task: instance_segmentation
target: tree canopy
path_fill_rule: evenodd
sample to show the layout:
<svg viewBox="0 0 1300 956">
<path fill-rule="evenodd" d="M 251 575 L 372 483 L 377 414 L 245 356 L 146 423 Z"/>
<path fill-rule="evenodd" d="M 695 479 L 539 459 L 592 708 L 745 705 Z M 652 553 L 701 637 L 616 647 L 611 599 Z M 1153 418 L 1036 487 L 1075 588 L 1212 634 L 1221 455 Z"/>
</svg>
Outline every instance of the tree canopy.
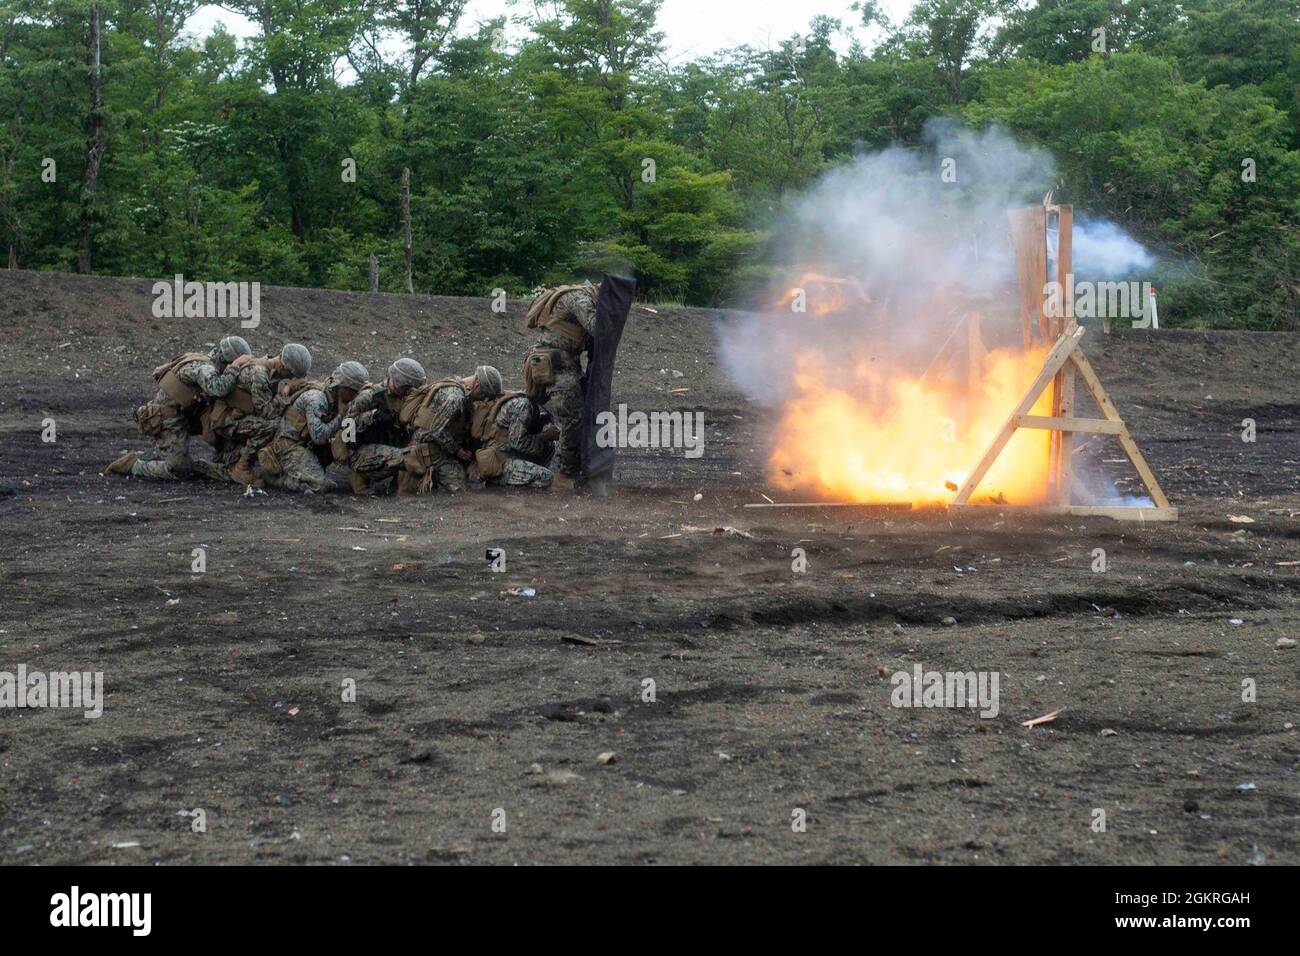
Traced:
<svg viewBox="0 0 1300 956">
<path fill-rule="evenodd" d="M 189 27 L 198 0 L 0 0 L 0 225 L 8 267 L 321 286 L 367 289 L 370 256 L 379 255 L 384 290 L 402 290 L 401 173 L 410 168 L 414 286 L 421 292 L 488 296 L 497 287 L 519 295 L 545 283 L 618 268 L 633 270 L 651 300 L 726 305 L 763 273 L 782 203 L 820 174 L 865 150 L 920 144 L 927 121 L 945 115 L 975 127 L 997 124 L 1055 154 L 1061 177 L 1057 198 L 1118 222 L 1167 261 L 1161 312 L 1184 324 L 1298 330 L 1300 319 L 1300 0 L 920 0 L 903 23 L 891 24 L 869 0 L 856 9 L 878 40 L 872 48 L 839 42 L 844 24 L 823 15 L 773 49 L 739 48 L 670 63 L 657 21 L 661 0 L 550 0 L 532 5 L 507 34 L 503 20 L 466 28 L 464 0 L 228 0 L 255 28 L 245 39 L 220 30 L 196 42 Z"/>
</svg>

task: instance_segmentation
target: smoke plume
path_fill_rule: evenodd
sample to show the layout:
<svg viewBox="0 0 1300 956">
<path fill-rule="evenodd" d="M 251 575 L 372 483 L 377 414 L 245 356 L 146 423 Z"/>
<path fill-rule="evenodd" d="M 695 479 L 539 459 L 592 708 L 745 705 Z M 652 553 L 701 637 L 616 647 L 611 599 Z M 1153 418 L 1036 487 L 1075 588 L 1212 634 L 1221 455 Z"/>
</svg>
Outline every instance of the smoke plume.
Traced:
<svg viewBox="0 0 1300 956">
<path fill-rule="evenodd" d="M 1008 211 L 1041 203 L 1057 179 L 1052 157 L 1042 149 L 1019 143 L 999 128 L 975 131 L 946 121 L 930 125 L 921 148 L 895 147 L 868 154 L 830 171 L 790 202 L 775 232 L 773 282 L 756 290 L 750 311 L 718 323 L 721 359 L 731 378 L 752 401 L 779 408 L 767 468 L 772 484 L 808 495 L 864 501 L 948 501 L 1040 369 L 1044 344 L 1025 351 Z M 994 500 L 1032 502 L 1045 488 L 1047 432 L 1014 436 L 981 487 Z M 1150 254 L 1112 223 L 1085 220 L 1074 229 L 1074 271 L 1094 280 L 1150 264 Z M 1058 238 L 1048 226 L 1048 262 L 1055 258 Z"/>
<path fill-rule="evenodd" d="M 890 147 L 831 170 L 789 204 L 775 230 L 775 281 L 755 293 L 748 316 L 719 327 L 720 353 L 730 377 L 752 401 L 778 405 L 789 391 L 792 353 L 813 349 L 824 359 L 822 366 L 830 375 L 885 354 L 914 373 L 921 371 L 967 309 L 979 308 L 985 319 L 985 336 L 990 346 L 1011 345 L 1018 330 L 1015 270 L 1006 214 L 1010 208 L 1040 203 L 1057 178 L 1053 160 L 1045 150 L 1018 142 L 1001 129 L 971 130 L 950 121 L 931 122 L 920 148 Z M 1151 255 L 1113 223 L 1076 218 L 1073 255 L 1078 278 L 1102 279 L 1151 264 Z M 799 312 L 793 299 L 800 291 L 806 311 Z"/>
</svg>

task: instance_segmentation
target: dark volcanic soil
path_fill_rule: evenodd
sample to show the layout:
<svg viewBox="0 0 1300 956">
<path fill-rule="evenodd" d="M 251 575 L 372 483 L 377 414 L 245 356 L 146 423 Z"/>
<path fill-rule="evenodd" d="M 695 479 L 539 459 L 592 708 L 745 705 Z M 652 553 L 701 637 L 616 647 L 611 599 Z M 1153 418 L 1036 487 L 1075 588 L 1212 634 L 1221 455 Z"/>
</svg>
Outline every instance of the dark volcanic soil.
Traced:
<svg viewBox="0 0 1300 956">
<path fill-rule="evenodd" d="M 152 319 L 148 281 L 1 272 L 0 510 L 7 540 L 0 572 L 0 669 L 103 671 L 107 700 L 98 721 L 67 710 L 0 709 L 0 860 L 6 863 L 443 862 L 1297 863 L 1300 802 L 1297 676 L 1300 605 L 1300 340 L 1262 333 L 1088 333 L 1086 348 L 1183 518 L 1176 526 L 1132 526 L 1099 519 L 1032 519 L 1003 508 L 959 519 L 937 511 L 875 517 L 841 510 L 745 511 L 762 491 L 763 414 L 725 385 L 713 359 L 713 317 L 690 309 L 634 310 L 614 394 L 633 407 L 704 410 L 708 424 L 706 454 L 627 453 L 615 499 L 484 493 L 449 498 L 241 497 L 237 489 L 105 479 L 96 472 L 123 448 L 139 446 L 128 411 L 148 394 L 152 365 L 230 330 L 213 321 Z M 479 300 L 265 289 L 254 348 L 271 350 L 290 337 L 312 346 L 320 369 L 355 356 L 377 372 L 398 352 L 411 352 L 437 374 L 492 360 L 514 377 L 525 344 L 519 302 L 504 319 Z M 921 662 L 927 670 L 998 671 L 1001 713 L 891 707 L 891 674 Z M 490 572 L 484 550 L 506 548 L 507 571 Z M 1028 730 L 1020 721 L 1064 708 L 1056 721 Z M 195 833 L 183 811 L 204 809 L 208 832 Z M 207 573 L 191 573 L 191 551 L 207 547 Z M 793 547 L 807 549 L 807 573 L 791 572 Z M 1257 420 L 1258 441 L 1240 441 L 1241 419 Z M 1105 548 L 1110 570 L 1092 572 L 1093 549 Z M 57 442 L 40 441 L 44 418 L 57 423 Z M 806 833 L 791 829 L 795 810 L 806 810 Z M 1243 702 L 1243 680 L 1255 683 L 1257 702 Z"/>
</svg>

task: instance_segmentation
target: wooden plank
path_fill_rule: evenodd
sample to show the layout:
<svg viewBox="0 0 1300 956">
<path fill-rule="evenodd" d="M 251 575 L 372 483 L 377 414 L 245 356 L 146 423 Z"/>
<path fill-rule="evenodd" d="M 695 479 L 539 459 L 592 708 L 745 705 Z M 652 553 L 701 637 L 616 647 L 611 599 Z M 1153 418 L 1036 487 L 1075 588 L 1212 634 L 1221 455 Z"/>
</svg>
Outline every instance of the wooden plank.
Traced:
<svg viewBox="0 0 1300 956">
<path fill-rule="evenodd" d="M 1011 437 L 1015 429 L 1017 418 L 1028 413 L 1048 384 L 1076 349 L 1085 329 L 1081 327 L 1069 335 L 1062 336 L 1047 355 L 1042 370 L 1029 387 L 1021 401 L 1012 412 L 954 498 L 954 503 L 966 503 Z"/>
<path fill-rule="evenodd" d="M 1061 205 L 1059 209 L 1058 272 L 1058 280 L 1065 289 L 1072 274 L 1072 205 Z M 1070 332 L 1077 323 L 1074 315 L 1072 297 L 1064 296 L 1064 332 Z"/>
<path fill-rule="evenodd" d="M 1067 432 L 1080 432 L 1110 434 L 1120 434 L 1124 428 L 1123 423 L 1100 419 L 1089 419 L 1066 416 L 1054 417 L 1027 415 L 1022 415 L 1017 418 L 1017 427 L 1044 429 L 1055 429 Z"/>
<path fill-rule="evenodd" d="M 1072 239 L 1073 217 L 1072 205 L 1064 204 L 1058 207 L 1057 281 L 1061 284 L 1063 303 L 1063 332 L 1070 332 L 1077 327 L 1073 309 L 1072 296 L 1064 293 L 1072 287 Z M 1063 431 L 1059 436 L 1057 468 L 1054 474 L 1056 478 L 1056 500 L 1059 505 L 1066 506 L 1071 503 L 1074 480 L 1073 454 L 1076 444 L 1073 432 Z M 1073 418 L 1075 410 L 1075 369 L 1073 364 L 1067 362 L 1058 377 L 1059 387 L 1055 393 L 1054 414 L 1064 418 Z"/>
<path fill-rule="evenodd" d="M 1118 434 L 1120 443 L 1136 470 L 1154 504 L 1161 509 L 1169 509 L 1170 505 L 1153 472 L 1120 417 L 1095 371 L 1082 351 L 1077 351 L 1069 357 L 1078 370 L 1099 408 L 1107 418 L 1120 423 L 1122 427 Z"/>
<path fill-rule="evenodd" d="M 1093 398 L 1101 412 L 1108 420 L 1122 422 L 1122 420 L 1095 371 L 1081 349 L 1070 355 L 1070 360 L 1083 379 L 1085 386 Z"/>
<path fill-rule="evenodd" d="M 1084 330 L 1075 324 L 1071 331 L 1063 334 L 1045 360 L 1043 369 L 949 506 L 953 510 L 1009 507 L 1020 514 L 1098 516 L 1124 521 L 1153 522 L 1177 521 L 1178 509 L 1171 506 L 1153 473 L 1086 356 L 1078 346 Z M 1054 506 L 1013 506 L 970 503 L 969 499 L 1017 427 L 1051 429 L 1063 439 L 1051 477 L 1058 504 Z M 1073 432 L 1115 434 L 1146 488 L 1154 508 L 1069 504 L 1071 489 L 1077 485 L 1071 462 L 1073 448 L 1063 443 Z M 1079 374 L 1105 419 L 1086 419 L 1074 417 L 1074 373 Z M 1061 386 L 1059 397 L 1054 391 L 1052 416 L 1033 416 L 1029 411 L 1049 382 Z"/>
<path fill-rule="evenodd" d="M 1047 283 L 1061 283 L 1062 294 L 1064 290 L 1060 268 L 1059 249 L 1059 206 L 1047 205 L 1045 209 L 1044 238 L 1045 254 L 1047 258 Z M 1059 314 L 1052 314 L 1055 310 L 1048 310 L 1046 301 L 1047 295 L 1044 289 L 1044 305 L 1042 313 L 1046 326 L 1046 333 L 1054 340 L 1064 333 L 1063 308 L 1064 295 L 1061 296 L 1062 306 Z M 1053 225 L 1057 226 L 1057 255 L 1053 261 L 1048 240 Z"/>
<path fill-rule="evenodd" d="M 1059 206 L 1047 205 L 1050 201 L 1050 193 L 1045 201 L 1045 246 L 1048 258 L 1048 282 L 1060 285 L 1061 279 L 1059 253 Z M 1061 486 L 1062 444 L 1064 433 L 1053 429 L 1048 437 L 1046 492 L 1049 499 L 1059 499 Z M 1059 338 L 1063 331 L 1062 316 L 1056 309 L 1047 309 L 1048 299 L 1045 288 L 1044 293 L 1043 320 L 1053 341 Z M 1050 414 L 1055 417 L 1061 417 L 1064 385 L 1062 372 L 1058 372 L 1051 382 Z M 1057 231 L 1058 244 L 1055 258 L 1047 241 L 1055 224 Z M 1060 312 L 1064 312 L 1062 295 Z"/>
<path fill-rule="evenodd" d="M 1047 280 L 1046 241 L 1046 210 L 1042 205 L 1008 210 L 1018 283 L 1023 345 L 1027 348 L 1040 336 L 1046 337 L 1044 288 Z"/>
<path fill-rule="evenodd" d="M 1126 428 L 1119 434 L 1119 441 L 1132 462 L 1144 484 L 1150 497 L 1157 508 L 1168 509 L 1170 505 L 1157 480 L 1136 443 Z"/>
<path fill-rule="evenodd" d="M 1048 464 L 1046 484 L 1048 497 L 1054 499 L 1059 496 L 1059 485 L 1061 461 L 1061 440 L 1063 433 L 1058 430 L 1052 430 L 1049 435 L 1048 454 Z M 1052 381 L 1050 415 L 1057 418 L 1061 417 L 1062 379 L 1062 372 L 1058 371 Z M 1063 369 L 1070 366 L 1068 362 L 1063 365 Z M 1018 419 L 1017 426 L 1021 425 Z"/>
<path fill-rule="evenodd" d="M 1123 521 L 1154 522 L 1172 522 L 1178 520 L 1178 509 L 1171 507 L 1131 507 L 1083 505 L 1049 506 L 1022 506 L 966 503 L 949 505 L 949 510 L 969 512 L 1010 510 L 1016 514 L 1036 516 L 1054 516 L 1105 517 Z"/>
<path fill-rule="evenodd" d="M 1073 453 L 1076 445 L 1073 432 L 1079 429 L 1061 431 L 1057 477 L 1057 500 L 1060 505 L 1069 505 L 1071 501 L 1071 491 L 1073 484 Z M 1074 418 L 1075 404 L 1075 384 L 1076 374 L 1074 364 L 1067 362 L 1058 377 L 1061 383 L 1058 415 L 1065 420 L 1080 421 Z M 1076 328 L 1071 319 L 1069 328 Z"/>
</svg>

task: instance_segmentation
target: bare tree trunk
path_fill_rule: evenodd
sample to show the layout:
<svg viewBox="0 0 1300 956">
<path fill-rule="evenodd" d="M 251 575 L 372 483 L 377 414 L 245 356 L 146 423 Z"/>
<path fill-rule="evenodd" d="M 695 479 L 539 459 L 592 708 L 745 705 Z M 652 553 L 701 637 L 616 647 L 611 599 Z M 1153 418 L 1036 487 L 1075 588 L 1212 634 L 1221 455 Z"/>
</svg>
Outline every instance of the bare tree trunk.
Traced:
<svg viewBox="0 0 1300 956">
<path fill-rule="evenodd" d="M 378 257 L 375 253 L 371 253 L 369 261 L 370 292 L 375 293 L 379 292 L 379 264 Z"/>
<path fill-rule="evenodd" d="M 303 213 L 303 199 L 297 194 L 296 179 L 290 177 L 290 188 L 294 193 L 291 198 L 291 230 L 293 235 L 300 240 L 304 238 L 305 232 Z"/>
<path fill-rule="evenodd" d="M 91 78 L 90 116 L 91 130 L 82 192 L 80 225 L 81 231 L 78 259 L 78 272 L 88 275 L 92 270 L 93 206 L 101 160 L 104 152 L 101 84 L 100 7 L 97 2 L 91 7 L 90 52 Z"/>
<path fill-rule="evenodd" d="M 17 248 L 18 238 L 21 233 L 21 221 L 18 210 L 6 210 L 6 230 L 8 234 L 8 270 L 19 269 Z M 19 150 L 26 136 L 26 129 L 23 122 L 24 118 L 21 108 L 15 116 L 17 125 L 16 134 L 12 142 L 12 149 L 5 161 L 4 168 L 3 184 L 6 188 L 13 181 L 13 174 Z M 0 47 L 0 59 L 6 53 L 8 45 L 8 37 Z"/>
<path fill-rule="evenodd" d="M 410 167 L 405 167 L 402 172 L 401 189 L 401 214 L 404 237 L 405 292 L 409 294 L 413 293 L 412 265 L 412 235 L 410 213 Z"/>
</svg>

